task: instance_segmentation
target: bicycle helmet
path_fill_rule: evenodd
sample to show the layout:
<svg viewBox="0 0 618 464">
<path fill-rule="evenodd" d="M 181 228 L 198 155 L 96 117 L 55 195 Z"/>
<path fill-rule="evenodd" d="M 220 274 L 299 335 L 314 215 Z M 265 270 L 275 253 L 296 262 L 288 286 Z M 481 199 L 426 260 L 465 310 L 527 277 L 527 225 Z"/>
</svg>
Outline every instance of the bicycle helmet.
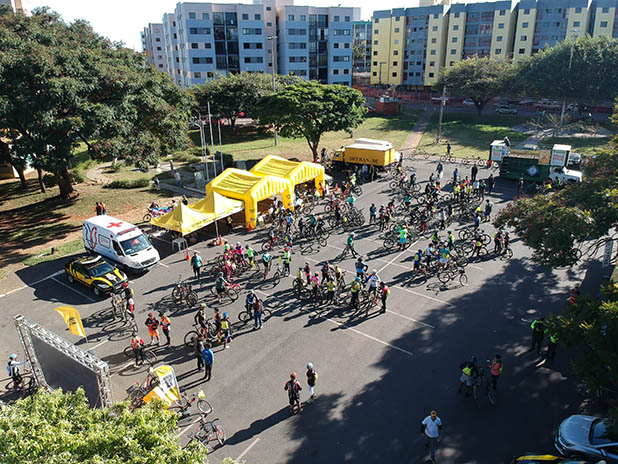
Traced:
<svg viewBox="0 0 618 464">
<path fill-rule="evenodd" d="M 377 274 L 377 270 L 373 269 L 371 273 L 372 274 Z"/>
<path fill-rule="evenodd" d="M 356 277 L 355 280 L 356 281 L 360 281 L 360 277 Z"/>
<path fill-rule="evenodd" d="M 311 363 L 307 363 L 306 368 L 309 369 L 313 369 L 313 364 Z"/>
<path fill-rule="evenodd" d="M 317 276 L 319 275 L 318 272 L 314 272 L 314 275 Z"/>
<path fill-rule="evenodd" d="M 226 312 L 224 312 L 223 315 L 224 319 L 226 317 L 228 317 L 228 313 Z"/>
<path fill-rule="evenodd" d="M 149 312 L 148 315 L 149 317 L 153 317 L 153 313 L 151 312 Z"/>
<path fill-rule="evenodd" d="M 128 283 L 125 281 L 125 283 L 124 281 L 122 285 L 123 287 L 124 288 L 128 287 Z"/>
<path fill-rule="evenodd" d="M 223 277 L 223 272 L 219 272 L 218 275 L 218 277 Z"/>
<path fill-rule="evenodd" d="M 292 379 L 296 379 L 297 375 L 295 372 L 293 372 L 290 374 L 290 378 Z"/>
<path fill-rule="evenodd" d="M 205 309 L 206 307 L 207 306 L 203 303 L 200 304 L 200 309 Z"/>
<path fill-rule="evenodd" d="M 9 357 L 10 360 L 13 360 L 17 358 L 17 355 L 15 354 L 11 354 Z"/>
</svg>

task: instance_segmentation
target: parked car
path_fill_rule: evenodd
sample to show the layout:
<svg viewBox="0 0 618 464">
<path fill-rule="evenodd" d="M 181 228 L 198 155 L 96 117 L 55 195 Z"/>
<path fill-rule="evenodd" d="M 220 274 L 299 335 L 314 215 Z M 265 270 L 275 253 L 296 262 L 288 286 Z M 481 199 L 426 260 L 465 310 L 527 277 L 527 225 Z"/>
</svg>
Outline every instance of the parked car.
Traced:
<svg viewBox="0 0 618 464">
<path fill-rule="evenodd" d="M 462 104 L 464 105 L 471 106 L 475 106 L 475 104 L 472 100 L 468 98 L 468 99 L 463 100 Z"/>
<path fill-rule="evenodd" d="M 597 418 L 592 416 L 582 415 L 573 415 L 563 420 L 558 429 L 555 440 L 555 447 L 561 454 L 567 457 L 582 456 L 595 459 L 601 459 L 609 463 L 618 463 L 618 437 L 611 437 L 607 435 L 607 430 L 609 419 Z"/>
<path fill-rule="evenodd" d="M 65 265 L 65 270 L 67 274 L 67 280 L 72 283 L 78 282 L 92 289 L 95 295 L 107 294 L 120 291 L 123 283 L 127 281 L 127 276 L 121 271 L 100 256 L 89 256 L 75 259 Z"/>
<path fill-rule="evenodd" d="M 513 460 L 512 464 L 541 464 L 545 463 L 562 464 L 600 464 L 605 462 L 603 461 L 586 461 L 578 459 L 571 459 L 557 456 L 539 453 L 534 453 L 530 452 Z"/>
<path fill-rule="evenodd" d="M 528 98 L 527 98 L 520 101 L 519 100 L 519 105 L 529 106 L 530 105 L 534 105 L 536 102 L 536 100 Z"/>
<path fill-rule="evenodd" d="M 509 106 L 501 105 L 503 106 L 499 106 L 496 110 L 496 113 L 501 114 L 516 114 L 518 113 L 517 109 L 514 108 Z"/>
</svg>

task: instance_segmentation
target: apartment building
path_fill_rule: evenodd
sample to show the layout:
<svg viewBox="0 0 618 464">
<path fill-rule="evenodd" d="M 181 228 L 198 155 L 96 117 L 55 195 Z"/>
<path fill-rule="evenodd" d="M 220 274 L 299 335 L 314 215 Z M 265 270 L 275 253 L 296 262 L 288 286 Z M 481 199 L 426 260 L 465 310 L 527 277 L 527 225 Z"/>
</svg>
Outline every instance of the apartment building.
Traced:
<svg viewBox="0 0 618 464">
<path fill-rule="evenodd" d="M 148 63 L 152 65 L 161 72 L 167 72 L 167 60 L 165 48 L 165 37 L 162 23 L 151 23 L 146 27 L 144 28 L 141 35 L 142 41 L 142 46 L 147 55 Z"/>
<path fill-rule="evenodd" d="M 447 39 L 445 45 L 445 66 L 450 66 L 463 59 L 473 56 L 503 58 L 511 58 L 517 15 L 517 3 L 510 0 L 502 1 L 467 4 L 453 4 L 449 9 L 448 30 Z"/>
<path fill-rule="evenodd" d="M 515 59 L 531 55 L 546 47 L 551 47 L 567 38 L 574 38 L 586 35 L 590 29 L 591 7 L 591 0 L 521 0 L 518 5 L 519 9 L 515 34 L 513 57 Z"/>
<path fill-rule="evenodd" d="M 352 66 L 355 73 L 370 72 L 371 68 L 372 46 L 372 20 L 367 21 L 354 21 L 353 26 L 353 62 Z"/>
<path fill-rule="evenodd" d="M 182 86 L 182 79 L 180 67 L 177 30 L 175 14 L 167 13 L 163 15 L 164 45 L 165 55 L 167 60 L 166 71 L 178 86 Z"/>
<path fill-rule="evenodd" d="M 591 10 L 590 27 L 591 34 L 593 37 L 604 36 L 618 38 L 618 18 L 617 14 L 618 10 L 618 0 L 594 0 Z"/>
<path fill-rule="evenodd" d="M 26 13 L 22 5 L 22 0 L 0 0 L 0 6 L 7 6 L 13 10 L 13 12 L 24 13 Z"/>
</svg>

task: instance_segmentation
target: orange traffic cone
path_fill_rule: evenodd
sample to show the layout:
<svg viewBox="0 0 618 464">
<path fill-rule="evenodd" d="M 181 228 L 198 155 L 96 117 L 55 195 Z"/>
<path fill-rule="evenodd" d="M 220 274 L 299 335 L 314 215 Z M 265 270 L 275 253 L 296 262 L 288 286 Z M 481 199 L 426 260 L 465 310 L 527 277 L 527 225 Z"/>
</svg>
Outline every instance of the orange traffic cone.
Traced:
<svg viewBox="0 0 618 464">
<path fill-rule="evenodd" d="M 219 245 L 222 245 L 222 240 L 221 235 L 218 236 L 217 245 L 221 246 Z"/>
<path fill-rule="evenodd" d="M 189 250 L 187 249 L 185 249 L 186 253 L 185 260 L 189 261 L 190 259 Z"/>
</svg>

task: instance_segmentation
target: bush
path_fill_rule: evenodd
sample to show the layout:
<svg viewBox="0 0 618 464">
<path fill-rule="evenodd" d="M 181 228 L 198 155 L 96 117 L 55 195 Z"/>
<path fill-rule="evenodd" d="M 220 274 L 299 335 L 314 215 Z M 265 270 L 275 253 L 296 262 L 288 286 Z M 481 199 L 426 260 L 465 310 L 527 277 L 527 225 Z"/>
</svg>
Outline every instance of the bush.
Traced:
<svg viewBox="0 0 618 464">
<path fill-rule="evenodd" d="M 72 178 L 74 183 L 82 183 L 86 181 L 87 179 L 85 173 L 81 167 L 79 167 L 72 170 Z"/>
<path fill-rule="evenodd" d="M 55 186 L 58 184 L 56 176 L 52 174 L 44 174 L 43 177 L 43 183 L 45 187 L 50 188 Z"/>
<path fill-rule="evenodd" d="M 137 178 L 139 179 L 127 180 L 116 180 L 109 183 L 104 186 L 104 188 L 117 189 L 130 189 L 141 188 L 146 187 L 150 185 L 150 178 Z"/>
</svg>

